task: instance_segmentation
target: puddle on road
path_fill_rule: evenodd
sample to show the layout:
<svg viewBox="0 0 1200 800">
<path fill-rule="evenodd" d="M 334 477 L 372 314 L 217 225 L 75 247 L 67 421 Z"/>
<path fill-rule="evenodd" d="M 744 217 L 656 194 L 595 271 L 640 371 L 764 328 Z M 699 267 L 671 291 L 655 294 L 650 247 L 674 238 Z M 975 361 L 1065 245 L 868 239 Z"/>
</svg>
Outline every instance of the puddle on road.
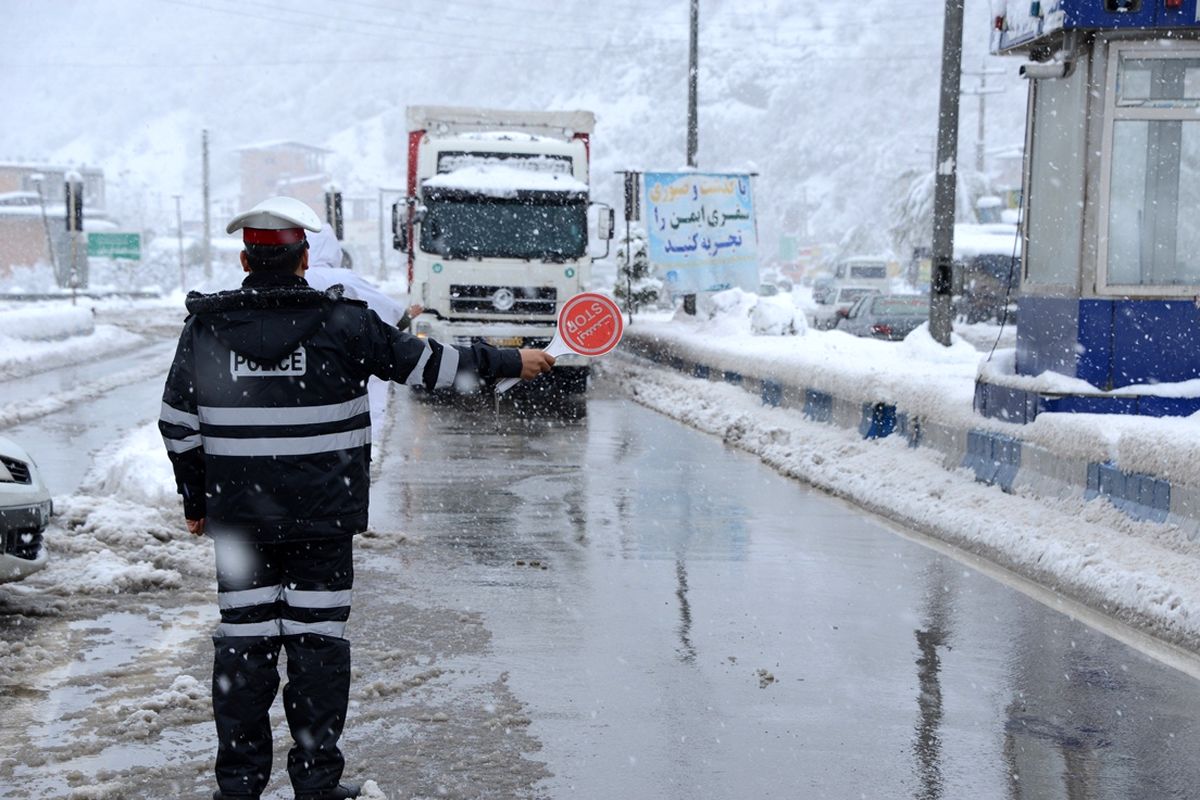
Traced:
<svg viewBox="0 0 1200 800">
<path fill-rule="evenodd" d="M 8 731 L 0 767 L 0 797 L 57 797 L 83 782 L 92 782 L 114 774 L 195 759 L 195 738 L 166 728 L 145 741 L 144 728 L 129 727 L 123 718 L 136 711 L 140 702 L 166 691 L 176 677 L 190 668 L 196 643 L 205 641 L 213 612 L 208 606 L 192 605 L 169 609 L 160 608 L 109 612 L 92 619 L 77 619 L 51 625 L 39 632 L 36 639 L 54 643 L 56 651 L 72 654 L 71 660 L 31 677 L 23 691 L 0 704 Z"/>
</svg>

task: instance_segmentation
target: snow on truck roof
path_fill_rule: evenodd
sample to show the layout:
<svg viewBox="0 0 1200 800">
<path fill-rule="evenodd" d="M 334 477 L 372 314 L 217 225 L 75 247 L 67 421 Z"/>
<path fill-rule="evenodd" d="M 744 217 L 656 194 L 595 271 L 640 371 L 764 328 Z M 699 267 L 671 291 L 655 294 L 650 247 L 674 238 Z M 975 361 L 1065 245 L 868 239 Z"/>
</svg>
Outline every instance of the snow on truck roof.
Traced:
<svg viewBox="0 0 1200 800">
<path fill-rule="evenodd" d="M 590 134 L 596 125 L 593 112 L 580 110 L 568 111 L 527 111 L 468 107 L 408 106 L 407 111 L 407 122 L 409 131 L 425 130 L 432 133 L 445 134 L 471 132 L 517 132 L 545 136 L 558 139 L 568 139 L 577 133 Z"/>
<path fill-rule="evenodd" d="M 482 141 L 514 141 L 535 143 L 552 142 L 562 142 L 559 138 L 543 136 L 517 131 L 476 131 L 461 134 L 461 138 L 469 140 Z"/>
<path fill-rule="evenodd" d="M 436 175 L 424 181 L 423 187 L 463 191 L 501 198 L 514 198 L 522 191 L 544 192 L 548 191 L 585 193 L 589 190 L 586 184 L 568 175 L 527 170 L 500 164 L 466 166 L 449 172 Z"/>
</svg>

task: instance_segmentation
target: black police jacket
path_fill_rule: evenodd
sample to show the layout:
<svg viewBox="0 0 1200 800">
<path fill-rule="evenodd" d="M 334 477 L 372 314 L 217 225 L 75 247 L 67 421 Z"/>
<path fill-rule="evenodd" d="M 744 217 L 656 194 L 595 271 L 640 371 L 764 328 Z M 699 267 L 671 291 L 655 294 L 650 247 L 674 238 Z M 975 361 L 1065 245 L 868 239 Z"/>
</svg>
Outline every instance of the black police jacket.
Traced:
<svg viewBox="0 0 1200 800">
<path fill-rule="evenodd" d="M 429 389 L 475 387 L 479 381 L 520 375 L 520 353 L 479 344 L 459 348 L 415 337 L 386 324 L 363 303 L 342 298 L 340 285 L 320 293 L 296 276 L 251 272 L 239 290 L 206 295 L 193 292 L 186 298 L 189 312 L 166 383 L 159 423 L 188 519 L 206 518 L 208 532 L 259 541 L 299 540 L 354 534 L 367 526 L 371 430 L 366 381 L 372 376 Z"/>
</svg>

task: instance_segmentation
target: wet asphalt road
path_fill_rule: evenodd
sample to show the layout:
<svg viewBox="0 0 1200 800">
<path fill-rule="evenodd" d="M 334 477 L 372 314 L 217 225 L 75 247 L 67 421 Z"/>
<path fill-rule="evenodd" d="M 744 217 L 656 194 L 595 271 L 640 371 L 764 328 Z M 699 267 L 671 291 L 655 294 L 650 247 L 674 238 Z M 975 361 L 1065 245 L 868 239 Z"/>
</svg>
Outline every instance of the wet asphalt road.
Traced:
<svg viewBox="0 0 1200 800">
<path fill-rule="evenodd" d="M 374 778 L 390 797 L 482 798 L 1010 798 L 1014 800 L 1184 798 L 1200 796 L 1200 694 L 1195 681 L 889 529 L 886 523 L 780 476 L 746 455 L 634 404 L 600 380 L 583 408 L 529 417 L 480 405 L 464 408 L 420 402 L 398 389 L 376 453 L 371 533 L 359 538 L 354 614 L 355 684 L 347 734 L 348 778 Z M 18 731 L 0 741 L 0 796 L 66 798 L 78 786 L 130 787 L 104 797 L 204 797 L 211 788 L 211 729 L 202 703 L 163 712 L 151 736 L 131 732 L 109 708 L 162 690 L 180 674 L 207 683 L 211 585 L 189 577 L 184 590 L 68 605 L 62 617 L 26 619 L 20 633 L 32 643 L 71 639 L 75 659 L 30 676 L 24 689 L 0 693 L 0 716 Z M 80 460 L 46 455 L 69 441 L 78 453 L 103 445 L 106 424 L 127 429 L 157 408 L 159 379 L 115 390 L 94 402 L 28 422 L 18 429 L 60 492 L 71 486 Z M 267 800 L 290 798 L 279 765 Z M 134 648 L 143 615 L 156 633 Z M 288 743 L 281 734 L 276 749 L 280 766 Z"/>
<path fill-rule="evenodd" d="M 432 602 L 480 613 L 491 643 L 478 669 L 507 673 L 507 684 L 524 705 L 540 750 L 532 754 L 552 774 L 537 786 L 548 797 L 740 798 L 744 797 L 1093 799 L 1194 797 L 1200 794 L 1200 696 L 1196 682 L 954 561 L 892 532 L 884 523 L 774 473 L 752 458 L 600 389 L 579 420 L 533 419 L 401 402 L 390 455 L 376 484 L 375 517 L 413 532 L 425 550 L 423 587 Z"/>
</svg>

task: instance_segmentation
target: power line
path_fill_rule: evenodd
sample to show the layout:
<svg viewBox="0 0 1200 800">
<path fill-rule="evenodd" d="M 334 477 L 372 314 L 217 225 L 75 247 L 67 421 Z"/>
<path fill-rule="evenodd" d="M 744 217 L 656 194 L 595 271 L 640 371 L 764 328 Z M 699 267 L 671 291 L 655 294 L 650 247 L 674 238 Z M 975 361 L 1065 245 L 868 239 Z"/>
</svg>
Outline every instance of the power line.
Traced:
<svg viewBox="0 0 1200 800">
<path fill-rule="evenodd" d="M 495 38 L 464 34 L 453 34 L 437 31 L 417 30 L 416 34 L 447 37 L 448 41 L 440 41 L 425 39 L 413 35 L 413 29 L 388 25 L 396 30 L 405 32 L 404 39 L 437 48 L 458 47 L 477 53 L 486 53 L 505 56 L 511 55 L 513 51 L 493 50 L 473 45 L 464 45 L 460 40 L 469 38 L 495 42 Z M 186 0 L 161 0 L 162 2 L 206 11 L 250 18 L 269 22 L 312 30 L 312 24 L 222 7 L 216 7 Z M 338 28 L 334 30 L 339 33 L 396 41 L 395 34 L 345 28 Z M 329 19 L 324 15 L 301 11 L 260 3 L 252 3 L 261 8 L 277 9 L 289 15 L 302 13 L 323 19 Z M 532 46 L 538 46 L 539 42 L 528 40 L 516 40 L 516 43 Z M 373 23 L 359 23 L 369 25 Z"/>
</svg>

